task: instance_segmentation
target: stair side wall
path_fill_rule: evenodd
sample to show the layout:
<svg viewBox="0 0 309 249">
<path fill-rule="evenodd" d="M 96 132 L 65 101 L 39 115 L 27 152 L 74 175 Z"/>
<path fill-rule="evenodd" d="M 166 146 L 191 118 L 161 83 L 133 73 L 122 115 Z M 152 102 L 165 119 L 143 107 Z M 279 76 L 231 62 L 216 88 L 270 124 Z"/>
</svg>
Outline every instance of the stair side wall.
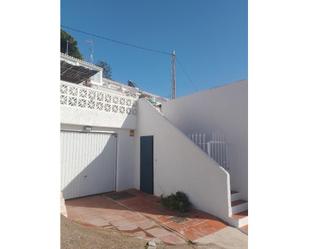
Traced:
<svg viewBox="0 0 309 249">
<path fill-rule="evenodd" d="M 165 195 L 179 191 L 185 192 L 195 207 L 225 220 L 231 214 L 230 203 L 230 183 L 229 174 L 190 140 L 179 130 L 175 127 L 164 117 L 145 99 L 138 100 L 138 106 L 136 142 L 136 170 L 135 185 L 139 190 L 140 181 L 139 177 L 140 171 L 139 156 L 140 148 L 140 136 L 154 136 L 154 194 L 158 196 Z"/>
<path fill-rule="evenodd" d="M 224 134 L 229 145 L 230 151 L 230 170 L 231 188 L 241 193 L 241 199 L 248 200 L 248 84 L 247 79 L 215 88 L 199 92 L 188 96 L 181 97 L 162 103 L 162 113 L 168 120 L 185 134 L 198 133 L 208 133 L 218 130 Z"/>
</svg>

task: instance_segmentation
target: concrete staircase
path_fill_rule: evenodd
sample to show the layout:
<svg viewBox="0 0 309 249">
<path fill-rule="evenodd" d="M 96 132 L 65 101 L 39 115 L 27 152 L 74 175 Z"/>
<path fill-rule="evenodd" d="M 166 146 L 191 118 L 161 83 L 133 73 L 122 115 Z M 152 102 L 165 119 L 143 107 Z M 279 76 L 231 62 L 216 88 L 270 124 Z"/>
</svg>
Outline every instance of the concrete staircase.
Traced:
<svg viewBox="0 0 309 249">
<path fill-rule="evenodd" d="M 244 226 L 248 225 L 248 202 L 244 200 L 241 200 L 240 195 L 240 193 L 236 191 L 231 191 L 231 203 L 232 209 L 231 224 L 235 226 L 236 227 L 240 228 Z"/>
</svg>

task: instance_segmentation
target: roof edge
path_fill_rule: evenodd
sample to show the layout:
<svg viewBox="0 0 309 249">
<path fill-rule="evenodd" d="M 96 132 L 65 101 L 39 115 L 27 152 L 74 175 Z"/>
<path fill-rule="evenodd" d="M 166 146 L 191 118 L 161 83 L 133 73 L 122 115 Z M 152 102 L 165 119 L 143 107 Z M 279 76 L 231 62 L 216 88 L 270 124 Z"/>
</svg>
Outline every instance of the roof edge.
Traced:
<svg viewBox="0 0 309 249">
<path fill-rule="evenodd" d="M 96 65 L 86 61 L 79 59 L 69 55 L 65 54 L 61 52 L 61 56 L 60 57 L 64 59 L 72 60 L 85 66 L 87 66 L 99 71 L 103 71 L 103 68 L 100 67 Z"/>
</svg>

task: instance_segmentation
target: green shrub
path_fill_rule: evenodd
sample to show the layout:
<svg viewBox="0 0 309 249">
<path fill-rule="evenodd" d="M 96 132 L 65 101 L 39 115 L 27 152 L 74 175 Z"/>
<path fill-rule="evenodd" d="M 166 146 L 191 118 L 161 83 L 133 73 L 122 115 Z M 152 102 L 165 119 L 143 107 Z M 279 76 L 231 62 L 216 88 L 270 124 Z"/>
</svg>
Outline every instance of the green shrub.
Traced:
<svg viewBox="0 0 309 249">
<path fill-rule="evenodd" d="M 186 212 L 190 210 L 191 204 L 188 198 L 185 193 L 179 191 L 175 193 L 177 194 L 172 194 L 168 196 L 164 197 L 165 196 L 161 195 L 161 202 L 163 206 L 169 209 L 174 210 L 181 212 Z"/>
</svg>

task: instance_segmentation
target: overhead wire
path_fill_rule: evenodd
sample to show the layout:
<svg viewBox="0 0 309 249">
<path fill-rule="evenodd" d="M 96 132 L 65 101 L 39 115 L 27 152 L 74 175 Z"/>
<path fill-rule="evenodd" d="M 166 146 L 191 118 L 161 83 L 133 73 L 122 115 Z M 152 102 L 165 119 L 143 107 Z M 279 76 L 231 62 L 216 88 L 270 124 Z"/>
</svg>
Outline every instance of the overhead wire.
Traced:
<svg viewBox="0 0 309 249">
<path fill-rule="evenodd" d="M 198 87 L 197 86 L 192 79 L 185 69 L 185 68 L 181 62 L 180 61 L 178 57 L 176 55 L 176 61 L 180 66 L 180 68 L 184 74 L 187 78 L 189 83 L 194 87 L 196 91 L 198 91 Z"/>
<path fill-rule="evenodd" d="M 116 43 L 126 46 L 132 47 L 138 49 L 147 51 L 155 53 L 158 53 L 166 55 L 173 55 L 170 53 L 165 51 L 149 48 L 133 44 L 126 42 L 121 41 L 110 38 L 100 35 L 93 33 L 88 32 L 78 29 L 70 27 L 65 25 L 61 25 L 62 28 L 68 29 L 72 31 L 78 32 L 83 34 L 95 37 L 99 39 L 101 39 Z"/>
<path fill-rule="evenodd" d="M 126 42 L 121 41 L 104 36 L 89 32 L 85 31 L 75 28 L 65 25 L 61 25 L 62 28 L 70 30 L 76 32 L 80 33 L 100 39 L 126 46 L 150 52 L 157 53 L 170 56 L 174 55 L 172 53 L 161 50 L 150 48 L 133 44 Z M 195 84 L 191 77 L 187 72 L 185 69 L 185 68 L 179 59 L 177 55 L 176 58 L 176 62 L 179 64 L 182 71 L 187 78 L 189 83 L 194 87 L 197 92 L 198 88 Z"/>
</svg>

